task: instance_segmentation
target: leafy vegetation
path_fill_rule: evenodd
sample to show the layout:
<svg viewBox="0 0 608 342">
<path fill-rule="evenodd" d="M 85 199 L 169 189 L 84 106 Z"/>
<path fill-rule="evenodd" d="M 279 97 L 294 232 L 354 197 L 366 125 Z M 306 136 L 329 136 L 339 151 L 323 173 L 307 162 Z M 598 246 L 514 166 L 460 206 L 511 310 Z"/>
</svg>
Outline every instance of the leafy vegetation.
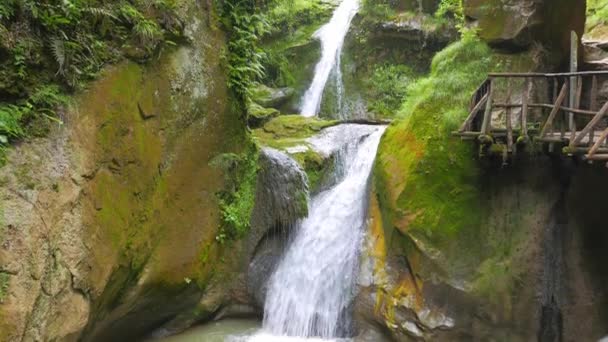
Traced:
<svg viewBox="0 0 608 342">
<path fill-rule="evenodd" d="M 395 18 L 397 14 L 396 8 L 395 10 L 394 2 L 385 0 L 380 1 L 372 0 L 364 0 L 362 6 L 361 12 L 367 20 L 372 20 L 379 19 L 383 20 Z"/>
<path fill-rule="evenodd" d="M 271 27 L 270 34 L 288 34 L 293 32 L 298 28 L 318 21 L 325 20 L 328 12 L 328 4 L 322 1 L 300 0 L 274 0 L 265 5 L 265 15 Z"/>
<path fill-rule="evenodd" d="M 603 26 L 608 26 L 608 0 L 587 0 L 587 15 L 586 30 L 589 32 L 599 28 Z M 605 31 L 608 32 L 608 30 Z"/>
<path fill-rule="evenodd" d="M 265 53 L 259 46 L 260 39 L 270 29 L 265 17 L 261 15 L 255 1 L 251 0 L 217 0 L 216 4 L 221 19 L 229 34 L 229 40 L 225 58 L 228 70 L 228 85 L 244 106 L 249 99 L 251 89 L 255 81 L 264 77 L 264 69 L 262 62 L 265 57 Z"/>
<path fill-rule="evenodd" d="M 105 65 L 115 62 L 126 56 L 142 61 L 148 59 L 165 43 L 170 44 L 181 36 L 182 24 L 177 17 L 175 0 L 124 0 L 120 1 L 98 0 L 5 0 L 0 3 L 0 151 L 12 142 L 30 134 L 41 134 L 47 130 L 49 122 L 57 121 L 56 107 L 65 103 L 69 92 L 82 88 L 86 81 L 94 79 Z"/>
<path fill-rule="evenodd" d="M 219 243 L 223 243 L 228 240 L 234 240 L 240 238 L 249 230 L 250 224 L 250 218 L 253 210 L 258 167 L 258 153 L 256 145 L 252 144 L 249 148 L 241 154 L 228 153 L 222 154 L 216 157 L 211 161 L 211 165 L 222 170 L 225 176 L 225 189 L 216 195 L 218 195 L 222 217 L 222 223 L 216 238 Z"/>
<path fill-rule="evenodd" d="M 390 116 L 399 108 L 405 97 L 408 86 L 414 81 L 416 76 L 409 66 L 404 65 L 390 64 L 385 64 L 376 66 L 368 83 L 371 90 L 370 98 L 373 99 L 368 106 L 368 110 L 382 116 Z"/>
</svg>

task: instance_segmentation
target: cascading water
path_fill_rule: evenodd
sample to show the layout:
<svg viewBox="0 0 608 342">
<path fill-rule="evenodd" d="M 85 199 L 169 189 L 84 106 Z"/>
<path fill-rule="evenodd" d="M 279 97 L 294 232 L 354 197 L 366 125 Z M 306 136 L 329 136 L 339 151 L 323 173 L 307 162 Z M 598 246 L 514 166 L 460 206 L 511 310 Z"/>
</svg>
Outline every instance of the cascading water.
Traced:
<svg viewBox="0 0 608 342">
<path fill-rule="evenodd" d="M 319 153 L 337 155 L 335 171 L 335 185 L 315 196 L 310 203 L 308 217 L 300 222 L 284 255 L 270 279 L 265 301 L 263 329 L 260 333 L 248 338 L 248 342 L 295 341 L 324 341 L 351 336 L 351 306 L 355 294 L 360 252 L 366 218 L 369 179 L 379 142 L 386 127 L 365 125 L 342 125 L 326 129 L 320 136 L 308 141 Z M 330 22 L 314 34 L 322 41 L 322 56 L 316 67 L 313 81 L 303 98 L 301 115 L 309 117 L 317 115 L 324 90 L 333 69 L 336 78 L 338 94 L 338 106 L 340 110 L 342 91 L 340 64 L 340 55 L 343 43 L 351 22 L 359 8 L 359 0 L 343 0 L 336 10 Z"/>
<path fill-rule="evenodd" d="M 358 271 L 358 261 L 366 217 L 368 182 L 379 142 L 385 127 L 356 125 L 370 133 L 359 139 L 353 140 L 340 152 L 341 167 L 344 171 L 342 177 L 335 186 L 316 196 L 311 202 L 308 217 L 302 221 L 285 255 L 270 280 L 265 306 L 263 333 L 253 336 L 250 341 L 272 341 L 281 336 L 300 338 L 312 337 L 329 339 L 348 336 L 350 325 L 350 306 L 354 297 L 355 282 Z"/>
<path fill-rule="evenodd" d="M 321 58 L 315 68 L 315 74 L 312 83 L 306 92 L 302 100 L 301 115 L 308 117 L 316 116 L 319 110 L 325 86 L 333 69 L 340 66 L 340 56 L 345 37 L 349 29 L 352 20 L 358 11 L 359 7 L 359 0 L 343 0 L 335 11 L 330 21 L 315 33 L 315 37 L 321 39 L 322 54 Z M 340 92 L 342 79 L 340 71 L 336 70 L 338 91 Z M 338 93 L 339 98 L 342 95 Z"/>
</svg>

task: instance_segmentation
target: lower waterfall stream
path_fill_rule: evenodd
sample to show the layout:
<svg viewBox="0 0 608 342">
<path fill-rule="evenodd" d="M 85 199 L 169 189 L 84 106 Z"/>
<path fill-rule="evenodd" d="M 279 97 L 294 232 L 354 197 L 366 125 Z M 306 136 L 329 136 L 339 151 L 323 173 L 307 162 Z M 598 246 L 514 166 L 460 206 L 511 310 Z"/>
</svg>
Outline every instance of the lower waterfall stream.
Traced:
<svg viewBox="0 0 608 342">
<path fill-rule="evenodd" d="M 358 271 L 358 259 L 366 216 L 369 178 L 380 139 L 384 131 L 384 127 L 374 127 L 373 132 L 359 141 L 353 141 L 345 146 L 338 161 L 337 171 L 342 174 L 336 185 L 314 197 L 311 202 L 308 217 L 302 221 L 282 260 L 270 280 L 266 301 L 263 328 L 266 334 L 278 336 L 317 337 L 325 339 L 350 336 L 350 307 L 354 294 L 356 276 Z M 268 341 L 267 337 L 252 337 L 252 341 Z"/>
</svg>

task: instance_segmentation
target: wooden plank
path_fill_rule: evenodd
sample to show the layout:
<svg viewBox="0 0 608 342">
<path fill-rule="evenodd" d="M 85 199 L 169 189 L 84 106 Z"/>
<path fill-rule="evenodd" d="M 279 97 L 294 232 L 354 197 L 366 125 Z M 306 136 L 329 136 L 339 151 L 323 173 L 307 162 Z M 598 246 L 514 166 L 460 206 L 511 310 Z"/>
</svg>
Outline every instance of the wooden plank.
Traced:
<svg viewBox="0 0 608 342">
<path fill-rule="evenodd" d="M 579 144 L 585 136 L 589 134 L 592 129 L 599 123 L 608 111 L 608 102 L 607 102 L 598 113 L 588 124 L 576 137 L 575 139 L 571 139 L 570 148 L 572 148 Z"/>
<path fill-rule="evenodd" d="M 562 115 L 559 116 L 560 136 L 561 140 L 565 138 L 566 124 L 566 118 L 562 111 Z M 558 94 L 559 82 L 557 78 L 553 78 L 552 102 L 553 104 L 557 100 Z M 553 109 L 553 105 L 550 105 L 551 109 Z"/>
<path fill-rule="evenodd" d="M 594 155 L 585 157 L 586 160 L 595 161 L 608 161 L 608 154 L 596 154 Z"/>
<path fill-rule="evenodd" d="M 598 87 L 597 76 L 594 75 L 592 78 L 592 83 L 590 97 L 590 105 L 589 110 L 593 111 L 597 110 L 597 95 Z M 589 146 L 591 146 L 594 144 L 595 130 L 596 129 L 592 129 L 590 132 L 589 142 Z"/>
<path fill-rule="evenodd" d="M 594 116 L 597 114 L 597 110 L 595 111 L 581 109 L 573 108 L 566 106 L 560 106 L 560 109 L 567 112 L 573 112 L 577 114 L 585 115 L 590 116 Z M 533 103 L 529 103 L 528 106 L 530 108 L 542 108 L 553 109 L 555 105 L 551 104 Z M 519 104 L 494 103 L 492 107 L 503 108 L 511 108 L 520 107 L 523 105 Z"/>
<path fill-rule="evenodd" d="M 488 94 L 488 98 L 486 104 L 482 126 L 481 131 L 483 135 L 488 135 L 490 131 L 491 124 L 492 106 L 493 95 L 494 89 L 493 82 L 494 81 L 490 80 Z"/>
<path fill-rule="evenodd" d="M 608 128 L 606 128 L 602 133 L 600 136 L 600 137 L 595 143 L 589 152 L 586 156 L 587 159 L 591 159 L 600 148 L 603 142 L 608 136 Z"/>
<path fill-rule="evenodd" d="M 560 138 L 550 138 L 548 137 L 542 138 L 539 137 L 535 139 L 535 141 L 540 142 L 556 143 L 560 143 L 564 142 L 564 140 Z"/>
<path fill-rule="evenodd" d="M 577 147 L 573 150 L 570 150 L 573 152 L 577 154 L 588 154 L 590 151 L 591 147 Z M 604 148 L 600 148 L 595 152 L 598 153 L 604 153 L 608 154 L 608 148 L 602 147 Z"/>
<path fill-rule="evenodd" d="M 467 131 L 462 132 L 460 131 L 454 131 L 453 130 L 452 135 L 456 136 L 465 137 L 477 137 L 482 134 L 481 132 Z"/>
<path fill-rule="evenodd" d="M 489 73 L 487 77 L 496 78 L 504 78 L 509 77 L 518 78 L 539 77 L 543 78 L 560 77 L 583 76 L 589 76 L 598 75 L 596 76 L 608 75 L 608 71 L 579 71 L 577 72 L 555 73 Z"/>
<path fill-rule="evenodd" d="M 560 107 L 563 101 L 564 101 L 568 91 L 568 82 L 565 82 L 563 86 L 552 110 L 542 130 L 541 129 L 540 137 L 543 138 L 546 134 L 548 127 L 552 126 L 553 121 L 556 115 L 560 109 Z"/>
<path fill-rule="evenodd" d="M 463 132 L 464 131 L 469 130 L 472 128 L 470 126 L 480 109 L 485 105 L 489 95 L 485 94 L 482 98 L 475 106 L 471 111 L 469 115 L 465 121 L 460 128 L 459 131 Z"/>
</svg>

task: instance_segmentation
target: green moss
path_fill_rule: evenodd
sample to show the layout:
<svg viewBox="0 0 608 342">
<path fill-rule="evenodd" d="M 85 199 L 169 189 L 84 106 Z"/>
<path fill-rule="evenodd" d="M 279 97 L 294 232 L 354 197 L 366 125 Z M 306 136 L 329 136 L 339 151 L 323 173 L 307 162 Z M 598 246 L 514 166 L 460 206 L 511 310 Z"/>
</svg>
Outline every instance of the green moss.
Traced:
<svg viewBox="0 0 608 342">
<path fill-rule="evenodd" d="M 273 108 L 266 108 L 254 102 L 250 102 L 247 107 L 248 116 L 248 120 L 250 127 L 258 127 L 271 119 L 280 115 L 279 111 Z"/>
<path fill-rule="evenodd" d="M 261 128 L 254 130 L 254 138 L 259 144 L 283 150 L 289 147 L 303 144 L 305 139 L 311 137 L 319 132 L 324 128 L 336 125 L 337 121 L 323 120 L 316 118 L 307 118 L 300 115 L 282 115 L 268 122 Z"/>
<path fill-rule="evenodd" d="M 585 31 L 593 38 L 605 39 L 608 35 L 608 0 L 587 0 L 587 15 Z"/>
<path fill-rule="evenodd" d="M 0 304 L 3 303 L 8 293 L 9 286 L 10 276 L 8 273 L 4 272 L 0 272 Z"/>
<path fill-rule="evenodd" d="M 402 188 L 393 205 L 407 221 L 405 229 L 411 233 L 416 232 L 432 239 L 442 239 L 461 230 L 478 224 L 479 218 L 476 183 L 477 170 L 471 146 L 451 138 L 450 133 L 467 114 L 466 109 L 470 95 L 483 80 L 485 73 L 492 65 L 491 52 L 485 45 L 475 40 L 457 42 L 441 52 L 433 59 L 431 75 L 414 83 L 408 90 L 408 97 L 400 112 L 401 120 L 388 129 L 381 145 L 379 159 L 379 181 L 378 188 L 387 191 Z M 398 170 L 407 172 L 400 177 L 392 174 Z"/>
</svg>

